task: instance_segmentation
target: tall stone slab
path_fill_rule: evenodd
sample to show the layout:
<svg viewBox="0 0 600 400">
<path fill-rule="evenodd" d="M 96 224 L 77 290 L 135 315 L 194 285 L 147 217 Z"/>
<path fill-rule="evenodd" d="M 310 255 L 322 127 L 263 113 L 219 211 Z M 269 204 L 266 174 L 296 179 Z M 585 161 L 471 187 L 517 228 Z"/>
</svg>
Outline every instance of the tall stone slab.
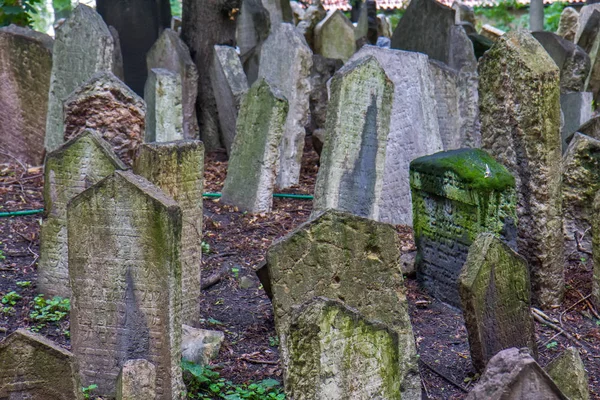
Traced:
<svg viewBox="0 0 600 400">
<path fill-rule="evenodd" d="M 198 80 L 198 72 L 194 63 L 190 55 L 190 51 L 186 44 L 181 40 L 176 32 L 170 29 L 165 29 L 148 52 L 146 58 L 147 67 L 149 70 L 155 68 L 163 68 L 171 71 L 179 75 L 181 80 L 182 89 L 183 130 L 185 139 L 199 139 L 199 134 L 198 122 L 196 115 L 196 103 Z"/>
<path fill-rule="evenodd" d="M 0 147 L 4 153 L 8 153 L 21 162 L 34 165 L 39 165 L 43 164 L 44 148 L 44 140 L 48 107 L 48 95 L 52 65 L 52 47 L 48 48 L 47 43 L 52 43 L 52 38 L 46 35 L 40 37 L 27 28 L 17 28 L 11 25 L 11 28 L 0 28 L 0 86 Z"/>
<path fill-rule="evenodd" d="M 279 149 L 284 135 L 289 103 L 280 91 L 270 86 L 266 80 L 261 78 L 254 84 L 243 98 L 237 124 L 237 134 L 234 140 L 221 200 L 222 202 L 236 206 L 243 211 L 255 213 L 270 212 L 272 207 L 272 195 L 276 180 L 279 161 Z"/>
<path fill-rule="evenodd" d="M 592 298 L 596 307 L 600 307 L 600 218 L 595 217 L 592 221 L 592 229 L 593 261 L 592 292 Z M 595 216 L 598 216 L 600 212 L 600 195 L 597 194 L 594 199 L 593 208 Z"/>
<path fill-rule="evenodd" d="M 561 94 L 560 98 L 561 110 L 563 118 L 563 124 L 561 131 L 562 151 L 565 152 L 568 146 L 567 139 L 572 137 L 573 134 L 580 129 L 580 127 L 592 119 L 593 107 L 593 93 L 589 92 L 574 92 Z"/>
<path fill-rule="evenodd" d="M 380 215 L 380 205 L 383 196 L 386 162 L 386 150 L 390 128 L 390 117 L 394 95 L 394 86 L 375 57 L 369 56 L 347 63 L 335 75 L 331 84 L 331 95 L 327 113 L 325 141 L 321 157 L 321 165 L 317 178 L 312 212 L 320 212 L 330 208 L 342 210 L 363 217 L 378 220 Z"/>
<path fill-rule="evenodd" d="M 585 29 L 588 24 L 589 20 L 593 18 L 594 11 L 600 11 L 600 5 L 592 3 L 584 6 L 579 10 L 579 15 L 577 27 L 577 31 L 575 37 L 575 42 L 578 42 L 584 34 Z"/>
<path fill-rule="evenodd" d="M 579 13 L 572 7 L 565 7 L 561 13 L 559 24 L 556 34 L 574 43 L 576 34 L 578 27 Z"/>
<path fill-rule="evenodd" d="M 590 58 L 590 72 L 586 79 L 582 90 L 586 91 L 590 91 L 594 93 L 594 98 L 596 98 L 600 89 L 600 10 L 596 9 L 591 9 L 593 12 L 587 14 L 587 18 L 585 18 L 585 22 L 581 31 L 577 44 L 587 52 Z M 580 18 L 580 23 L 582 23 L 582 18 Z"/>
<path fill-rule="evenodd" d="M 44 178 L 44 192 L 45 214 L 40 233 L 40 256 L 37 269 L 38 273 L 37 286 L 40 292 L 50 296 L 70 297 L 71 293 L 69 281 L 67 235 L 67 205 L 71 199 L 83 191 L 111 174 L 116 170 L 125 170 L 125 166 L 114 153 L 108 143 L 102 139 L 98 133 L 87 129 L 81 134 L 64 144 L 58 149 L 48 154 L 45 161 Z"/>
<path fill-rule="evenodd" d="M 534 321 L 531 312 L 531 299 L 529 273 L 526 261 L 492 233 L 483 233 L 478 236 L 469 249 L 468 255 L 459 277 L 459 290 L 464 318 L 468 334 L 472 363 L 478 371 L 483 372 L 488 361 L 501 350 L 513 347 L 527 347 L 531 354 L 537 355 Z"/>
<path fill-rule="evenodd" d="M 436 104 L 434 99 L 436 92 L 434 76 L 430 73 L 427 56 L 418 53 L 378 48 L 373 46 L 364 46 L 350 60 L 354 61 L 371 55 L 378 61 L 388 78 L 392 81 L 394 90 L 388 136 L 381 141 L 385 149 L 385 158 L 383 172 L 383 184 L 378 205 L 379 213 L 376 218 L 380 222 L 412 225 L 412 210 L 409 181 L 409 164 L 412 159 L 443 150 L 443 141 L 440 132 L 442 128 L 438 123 Z M 350 120 L 354 110 L 352 105 L 348 103 L 339 105 L 349 116 L 341 118 Z M 350 138 L 342 130 L 338 145 L 344 146 Z M 368 101 L 367 94 L 363 101 Z M 350 197 L 356 194 L 345 194 Z"/>
<path fill-rule="evenodd" d="M 293 312 L 287 351 L 290 355 L 290 363 L 286 372 L 287 378 L 286 394 L 293 399 L 390 399 L 401 400 L 400 384 L 402 380 L 398 366 L 400 358 L 397 333 L 384 324 L 366 319 L 356 310 L 345 305 L 340 301 L 317 297 L 296 308 Z"/>
<path fill-rule="evenodd" d="M 154 399 L 156 396 L 156 369 L 154 365 L 148 361 L 143 359 L 128 360 L 123 366 L 118 379 L 116 400 L 143 400 Z"/>
<path fill-rule="evenodd" d="M 410 167 L 410 185 L 412 193 L 414 238 L 417 248 L 416 264 L 417 278 L 426 290 L 433 296 L 456 307 L 460 307 L 460 299 L 458 283 L 459 274 L 467 258 L 469 248 L 480 233 L 490 232 L 501 237 L 514 247 L 516 232 L 516 202 L 515 179 L 504 167 L 482 150 L 476 149 L 459 149 L 422 157 L 412 161 Z"/>
<path fill-rule="evenodd" d="M 144 100 L 137 95 L 120 80 L 110 72 L 99 72 L 69 95 L 64 101 L 64 139 L 69 140 L 87 129 L 92 129 L 100 133 L 103 138 L 110 143 L 117 156 L 127 165 L 131 165 L 134 156 L 139 146 L 143 141 L 145 133 L 146 106 Z"/>
<path fill-rule="evenodd" d="M 182 323 L 190 325 L 196 325 L 200 317 L 201 276 L 202 236 L 203 206 L 204 148 L 202 142 L 193 140 L 143 144 L 140 149 L 134 164 L 134 172 L 145 178 L 159 188 L 178 203 L 182 214 L 182 223 L 180 257 L 181 263 L 182 316 Z"/>
<path fill-rule="evenodd" d="M 321 131 L 325 128 L 328 102 L 329 102 L 329 96 L 327 82 L 332 78 L 336 71 L 340 69 L 343 65 L 342 61 L 338 59 L 329 59 L 317 54 L 313 54 L 313 61 L 310 78 L 311 91 L 309 97 L 309 121 L 306 126 L 307 133 L 315 135 L 315 131 Z"/>
<path fill-rule="evenodd" d="M 297 25 L 297 28 L 304 36 L 308 44 L 316 54 L 315 42 L 314 38 L 315 30 L 316 26 L 327 16 L 327 12 L 320 1 L 318 4 L 308 6 Z"/>
<path fill-rule="evenodd" d="M 118 171 L 79 195 L 70 202 L 68 208 L 69 272 L 72 290 L 70 323 L 72 348 L 81 368 L 82 385 L 87 386 L 93 383 L 98 385 L 96 393 L 101 396 L 115 396 L 118 376 L 122 366 L 130 359 L 146 359 L 156 366 L 157 400 L 180 399 L 184 389 L 181 373 L 181 273 L 180 255 L 182 222 L 178 204 L 145 179 L 128 172 Z"/>
<path fill-rule="evenodd" d="M 63 102 L 76 88 L 83 84 L 99 71 L 117 71 L 121 67 L 114 62 L 117 57 L 115 41 L 113 36 L 99 14 L 86 5 L 80 4 L 73 11 L 67 20 L 57 29 L 53 52 L 53 60 L 48 101 L 48 110 L 46 124 L 45 146 L 47 151 L 52 151 L 58 148 L 64 141 Z"/>
<path fill-rule="evenodd" d="M 305 125 L 308 118 L 310 86 L 309 76 L 312 65 L 312 53 L 303 36 L 291 24 L 283 23 L 273 29 L 272 33 L 262 47 L 259 73 L 259 77 L 265 78 L 270 84 L 281 91 L 288 101 L 289 107 L 284 134 L 279 151 L 279 164 L 276 184 L 278 188 L 283 189 L 298 183 L 305 136 Z"/>
<path fill-rule="evenodd" d="M 416 360 L 416 353 L 399 262 L 400 257 L 398 238 L 394 226 L 331 210 L 302 225 L 290 234 L 274 243 L 267 253 L 267 268 L 272 290 L 276 327 L 280 340 L 281 358 L 284 371 L 289 371 L 291 363 L 296 362 L 298 354 L 292 354 L 289 350 L 295 338 L 290 335 L 290 327 L 293 321 L 293 307 L 319 296 L 342 301 L 346 306 L 355 308 L 364 319 L 380 321 L 397 335 L 398 359 L 396 365 L 402 399 L 420 399 L 421 392 Z M 289 387 L 288 374 L 283 376 L 287 387 Z"/>
<path fill-rule="evenodd" d="M 257 80 L 259 71 L 260 55 L 263 43 L 267 39 L 272 28 L 270 20 L 269 13 L 260 0 L 243 0 L 241 6 L 239 14 L 236 20 L 236 43 L 241 61 L 250 86 Z"/>
<path fill-rule="evenodd" d="M 183 139 L 182 89 L 180 76 L 168 70 L 158 68 L 150 70 L 144 91 L 144 98 L 147 108 L 145 124 L 145 142 L 163 142 L 179 140 Z"/>
<path fill-rule="evenodd" d="M 516 178 L 518 198 L 519 240 L 518 249 L 530 265 L 534 301 L 545 307 L 560 303 L 564 292 L 563 249 L 560 187 L 561 183 L 560 105 L 559 70 L 545 50 L 527 31 L 512 31 L 502 36 L 479 62 L 480 85 L 480 108 L 482 147 L 506 167 Z"/>
<path fill-rule="evenodd" d="M 588 385 L 588 375 L 577 348 L 569 347 L 558 356 L 551 361 L 545 368 L 545 370 L 562 392 L 572 400 L 589 400 L 590 396 Z"/>
<path fill-rule="evenodd" d="M 211 78 L 213 90 L 216 96 L 217 107 L 219 115 L 219 120 L 221 128 L 222 140 L 228 154 L 231 154 L 231 149 L 236 133 L 236 122 L 242 96 L 248 91 L 248 81 L 245 74 L 239 57 L 236 52 L 235 48 L 227 46 L 215 46 L 213 57 L 213 63 L 211 67 Z"/>
<path fill-rule="evenodd" d="M 319 54 L 327 58 L 340 59 L 345 62 L 356 52 L 356 46 L 354 36 L 354 28 L 352 24 L 340 10 L 334 10 L 329 12 L 327 16 L 320 22 L 316 26 L 314 30 L 314 45 L 315 53 Z"/>
<path fill-rule="evenodd" d="M 290 0 L 262 0 L 262 4 L 264 8 L 268 11 L 271 26 L 275 27 L 276 26 L 283 22 L 287 22 L 291 23 L 293 20 L 291 5 L 290 4 Z"/>
<path fill-rule="evenodd" d="M 77 363 L 72 353 L 64 349 L 42 336 L 19 328 L 0 343 L 0 396 L 4 399 L 61 400 L 82 400 L 83 397 L 79 380 Z"/>
</svg>

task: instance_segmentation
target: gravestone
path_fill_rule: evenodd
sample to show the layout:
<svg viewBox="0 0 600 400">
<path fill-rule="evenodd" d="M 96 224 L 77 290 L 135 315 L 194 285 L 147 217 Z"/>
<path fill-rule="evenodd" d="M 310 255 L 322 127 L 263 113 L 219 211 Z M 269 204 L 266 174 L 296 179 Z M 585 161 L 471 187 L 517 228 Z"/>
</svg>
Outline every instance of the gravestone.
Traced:
<svg viewBox="0 0 600 400">
<path fill-rule="evenodd" d="M 585 28 L 588 24 L 589 20 L 593 18 L 594 11 L 600 11 L 600 6 L 597 4 L 592 3 L 592 4 L 585 5 L 579 9 L 579 16 L 577 26 L 577 30 L 574 42 L 579 42 L 579 41 L 584 33 Z"/>
<path fill-rule="evenodd" d="M 92 129 L 98 132 L 105 140 L 109 142 L 117 155 L 126 165 L 130 165 L 139 145 L 143 142 L 145 131 L 146 105 L 144 101 L 121 81 L 110 72 L 101 72 L 92 76 L 90 80 L 81 85 L 64 100 L 64 139 L 69 140 L 87 129 Z"/>
<path fill-rule="evenodd" d="M 574 43 L 575 39 L 576 33 L 578 29 L 578 25 L 579 13 L 572 7 L 565 7 L 561 13 L 557 34 L 562 37 Z"/>
<path fill-rule="evenodd" d="M 236 20 L 236 44 L 239 51 L 239 55 L 250 86 L 258 79 L 261 48 L 263 44 L 268 37 L 270 32 L 275 26 L 271 25 L 269 13 L 260 0 L 243 0 L 241 6 L 239 15 Z"/>
<path fill-rule="evenodd" d="M 596 307 L 600 309 L 600 218 L 592 218 L 592 243 L 593 249 L 592 253 L 593 265 L 592 288 L 592 299 Z M 600 215 L 600 194 L 597 194 L 594 199 L 593 208 L 594 212 L 594 216 Z"/>
<path fill-rule="evenodd" d="M 184 140 L 171 142 L 144 144 L 140 147 L 138 156 L 134 164 L 134 172 L 145 178 L 159 188 L 178 203 L 182 213 L 182 224 L 180 258 L 181 262 L 182 312 L 182 323 L 194 325 L 198 322 L 200 311 L 199 304 L 201 293 L 201 255 L 203 206 L 202 197 L 203 192 L 204 150 L 202 142 L 195 140 Z"/>
<path fill-rule="evenodd" d="M 316 26 L 314 30 L 314 45 L 315 53 L 319 54 L 327 58 L 340 59 L 345 62 L 356 52 L 356 46 L 354 38 L 354 28 L 352 24 L 340 10 L 328 11 L 327 16 L 320 22 Z"/>
<path fill-rule="evenodd" d="M 214 57 L 211 69 L 211 78 L 213 90 L 216 96 L 217 107 L 222 136 L 222 141 L 226 149 L 228 154 L 231 154 L 231 147 L 234 141 L 236 130 L 236 122 L 240 105 L 241 98 L 248 89 L 248 81 L 245 74 L 239 57 L 236 52 L 235 48 L 227 46 L 215 46 L 213 57 Z"/>
<path fill-rule="evenodd" d="M 47 151 L 53 151 L 62 145 L 64 138 L 63 102 L 72 91 L 89 80 L 97 71 L 118 71 L 120 67 L 115 62 L 116 47 L 114 38 L 99 14 L 86 5 L 80 4 L 73 11 L 63 24 L 57 29 L 53 52 L 53 60 L 48 101 L 48 110 L 46 124 L 45 146 Z"/>
<path fill-rule="evenodd" d="M 72 353 L 64 349 L 42 336 L 19 328 L 0 343 L 0 398 L 10 400 L 14 399 L 43 400 L 82 400 L 83 396 L 79 380 L 77 363 Z"/>
<path fill-rule="evenodd" d="M 290 326 L 293 321 L 293 306 L 300 305 L 316 296 L 320 296 L 342 301 L 346 306 L 356 308 L 363 318 L 383 322 L 398 338 L 396 344 L 398 348 L 397 373 L 402 399 L 420 399 L 421 393 L 412 328 L 409 319 L 401 270 L 399 265 L 400 253 L 397 233 L 393 226 L 331 210 L 305 223 L 289 234 L 274 243 L 267 252 L 267 266 L 272 292 L 276 327 L 280 340 L 281 358 L 284 371 L 288 371 L 295 355 L 289 352 L 290 346 Z M 283 375 L 288 388 L 287 376 Z"/>
<path fill-rule="evenodd" d="M 183 130 L 185 139 L 198 139 L 199 135 L 199 131 L 196 113 L 196 103 L 198 79 L 198 72 L 194 63 L 191 58 L 189 49 L 176 32 L 170 29 L 165 29 L 148 52 L 146 58 L 147 67 L 149 70 L 155 68 L 163 68 L 171 71 L 179 75 L 181 80 L 182 89 Z"/>
<path fill-rule="evenodd" d="M 297 23 L 297 28 L 304 36 L 308 44 L 313 51 L 316 52 L 314 36 L 316 26 L 327 16 L 327 12 L 320 1 L 318 4 L 309 6 L 304 13 L 301 20 Z"/>
<path fill-rule="evenodd" d="M 563 260 L 563 248 L 560 186 L 561 174 L 560 105 L 559 70 L 543 47 L 527 31 L 511 31 L 500 38 L 482 58 L 479 65 L 480 84 L 479 89 L 482 147 L 506 167 L 515 177 L 518 196 L 518 249 L 528 262 L 531 272 L 534 302 L 545 307 L 560 303 L 564 291 Z"/>
<path fill-rule="evenodd" d="M 181 399 L 184 388 L 181 373 L 181 271 L 180 256 L 182 224 L 181 211 L 177 203 L 145 179 L 128 172 L 117 171 L 73 199 L 68 206 L 69 273 L 72 291 L 70 322 L 72 348 L 81 368 L 82 385 L 98 384 L 95 394 L 105 397 L 115 396 L 118 376 L 122 366 L 130 359 L 145 359 L 156 365 L 156 400 Z"/>
<path fill-rule="evenodd" d="M 259 213 L 271 211 L 273 189 L 275 185 L 280 146 L 284 133 L 288 110 L 288 102 L 280 91 L 270 86 L 267 80 L 260 78 L 250 89 L 242 99 L 237 125 L 237 134 L 234 140 L 221 200 L 223 203 L 233 205 L 244 211 Z"/>
<path fill-rule="evenodd" d="M 291 355 L 287 371 L 286 394 L 292 399 L 389 399 L 400 400 L 401 396 L 400 383 L 402 379 L 398 366 L 400 358 L 397 332 L 380 322 L 368 320 L 356 310 L 345 305 L 341 301 L 317 297 L 296 308 L 293 312 L 291 324 L 288 332 L 289 338 L 287 351 Z"/>
<path fill-rule="evenodd" d="M 588 400 L 590 397 L 588 386 L 588 376 L 578 350 L 573 347 L 569 347 L 547 365 L 544 369 L 547 373 L 562 392 L 571 400 Z"/>
<path fill-rule="evenodd" d="M 516 224 L 516 203 L 515 180 L 506 168 L 482 150 L 476 149 L 460 149 L 435 154 L 415 159 L 410 163 L 410 185 L 412 193 L 414 238 L 417 249 L 416 264 L 417 277 L 425 289 L 433 296 L 456 307 L 460 307 L 458 279 L 461 270 L 467 258 L 469 248 L 480 233 L 489 232 L 500 236 L 515 248 Z"/>
<path fill-rule="evenodd" d="M 329 59 L 317 54 L 313 54 L 313 61 L 310 76 L 310 81 L 311 91 L 309 97 L 309 120 L 306 126 L 307 133 L 312 134 L 317 130 L 321 131 L 325 128 L 327 109 L 329 98 L 327 83 L 339 69 L 343 66 L 343 62 L 338 59 Z"/>
<path fill-rule="evenodd" d="M 479 381 L 468 394 L 465 400 L 502 400 L 506 399 L 517 400 L 567 400 L 567 398 L 560 390 L 552 380 L 528 353 L 527 349 L 510 348 L 500 352 L 491 359 L 484 373 Z"/>
<path fill-rule="evenodd" d="M 298 183 L 299 179 L 301 162 L 306 132 L 304 128 L 308 118 L 310 85 L 309 77 L 312 64 L 312 53 L 303 36 L 291 24 L 283 23 L 273 29 L 272 33 L 262 47 L 259 73 L 259 77 L 265 78 L 270 84 L 282 92 L 288 101 L 289 107 L 285 128 L 279 151 L 279 162 L 276 185 L 281 189 L 287 188 Z"/>
<path fill-rule="evenodd" d="M 472 364 L 481 373 L 490 359 L 501 350 L 512 347 L 527 347 L 531 354 L 537 354 L 534 323 L 530 308 L 531 302 L 529 273 L 526 261 L 492 233 L 481 233 L 470 247 L 467 258 L 459 277 L 459 291 L 463 314 L 468 334 Z"/>
<path fill-rule="evenodd" d="M 565 254 L 568 260 L 579 260 L 583 257 L 587 258 L 592 252 L 592 236 L 591 227 L 594 216 L 593 203 L 594 197 L 600 187 L 600 141 L 580 133 L 576 133 L 570 142 L 562 161 L 563 165 L 562 199 L 563 205 L 563 231 L 565 247 Z"/>
<path fill-rule="evenodd" d="M 600 89 L 600 10 L 593 10 L 593 12 L 587 16 L 586 21 L 581 30 L 577 44 L 587 52 L 590 58 L 590 72 L 587 77 L 584 86 L 582 90 L 593 92 L 595 99 Z M 583 21 L 580 17 L 580 23 Z"/>
<path fill-rule="evenodd" d="M 58 149 L 48 154 L 45 161 L 44 178 L 44 192 L 45 214 L 40 233 L 40 256 L 37 269 L 38 273 L 37 287 L 41 293 L 51 296 L 70 297 L 71 293 L 69 281 L 67 237 L 67 205 L 70 200 L 89 187 L 110 175 L 116 170 L 124 170 L 126 167 L 113 152 L 109 144 L 105 141 L 95 131 L 87 130 L 64 144 Z"/>
<path fill-rule="evenodd" d="M 156 367 L 150 362 L 143 359 L 127 360 L 122 368 L 117 381 L 117 391 L 116 400 L 147 400 L 156 398 Z"/>
<path fill-rule="evenodd" d="M 165 69 L 156 68 L 149 71 L 148 77 L 144 91 L 144 99 L 147 107 L 145 123 L 145 142 L 165 142 L 183 139 L 182 87 L 179 75 Z"/>
<path fill-rule="evenodd" d="M 345 64 L 333 77 L 330 90 L 331 94 L 328 106 L 324 149 L 321 154 L 321 165 L 317 176 L 313 206 L 313 214 L 330 208 L 342 210 L 363 217 L 378 220 L 384 187 L 386 155 L 386 150 L 390 128 L 390 117 L 394 95 L 394 86 L 377 60 L 374 56 L 368 56 Z"/>
<path fill-rule="evenodd" d="M 579 127 L 576 131 L 583 134 L 599 140 L 600 140 L 600 116 L 595 116 L 590 119 Z M 571 141 L 573 135 L 569 135 L 567 139 L 567 144 Z"/>
<path fill-rule="evenodd" d="M 44 150 L 44 140 L 48 107 L 48 95 L 52 65 L 52 38 L 41 33 L 33 34 L 31 29 L 12 26 L 8 28 L 0 28 L 0 81 L 0 148 L 23 163 L 40 166 L 43 162 Z M 0 154 L 0 159 L 6 157 Z"/>
<path fill-rule="evenodd" d="M 564 124 L 561 129 L 561 138 L 563 155 L 567 148 L 567 138 L 571 137 L 582 126 L 592 118 L 592 114 L 593 94 L 590 92 L 574 92 L 570 93 L 565 93 L 560 95 L 560 100 L 562 115 L 563 113 Z"/>
<path fill-rule="evenodd" d="M 481 29 L 481 35 L 495 42 L 500 37 L 506 33 L 502 30 L 488 24 L 484 24 Z"/>
<path fill-rule="evenodd" d="M 293 22 L 292 11 L 290 3 L 290 0 L 262 0 L 262 5 L 268 12 L 270 20 L 270 24 L 273 28 L 283 22 Z"/>
</svg>

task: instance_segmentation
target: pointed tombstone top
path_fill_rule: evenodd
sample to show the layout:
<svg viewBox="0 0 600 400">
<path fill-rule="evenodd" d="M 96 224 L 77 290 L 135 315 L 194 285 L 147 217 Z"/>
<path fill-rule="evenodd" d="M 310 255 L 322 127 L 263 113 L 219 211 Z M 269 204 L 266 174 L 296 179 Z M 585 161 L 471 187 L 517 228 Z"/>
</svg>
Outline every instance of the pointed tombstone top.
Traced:
<svg viewBox="0 0 600 400">
<path fill-rule="evenodd" d="M 548 364 L 545 369 L 548 374 L 562 391 L 567 396 L 572 400 L 585 400 L 589 399 L 588 376 L 578 350 L 574 347 L 569 347 Z"/>
<path fill-rule="evenodd" d="M 14 348 L 19 343 L 25 343 L 34 347 L 41 349 L 45 352 L 51 354 L 58 359 L 68 362 L 73 362 L 73 354 L 67 350 L 62 348 L 56 343 L 39 334 L 34 333 L 22 328 L 20 328 L 12 333 L 2 341 L 0 343 L 0 353 L 8 349 Z"/>
<path fill-rule="evenodd" d="M 150 68 L 162 67 L 174 71 L 178 71 L 187 66 L 196 68 L 191 56 L 189 48 L 181 39 L 177 33 L 171 29 L 164 29 L 160 36 L 147 53 L 147 63 Z"/>
<path fill-rule="evenodd" d="M 248 90 L 248 82 L 238 55 L 235 49 L 232 46 L 214 45 L 215 57 L 220 63 L 224 75 L 233 95 L 238 96 L 242 94 Z"/>
<path fill-rule="evenodd" d="M 84 31 L 86 32 L 95 31 L 97 36 L 107 38 L 112 41 L 113 37 L 107 25 L 99 14 L 92 8 L 81 3 L 72 11 L 70 16 L 66 20 L 56 31 L 56 40 L 59 41 L 63 39 L 66 35 L 73 36 L 77 35 L 79 31 Z"/>
<path fill-rule="evenodd" d="M 70 93 L 64 101 L 65 105 L 77 100 L 78 98 L 86 96 L 98 91 L 102 91 L 106 90 L 111 91 L 115 88 L 119 90 L 119 100 L 121 95 L 122 96 L 135 104 L 136 106 L 145 110 L 145 104 L 142 98 L 139 96 L 110 71 L 101 71 L 96 73 L 87 81 Z"/>
</svg>

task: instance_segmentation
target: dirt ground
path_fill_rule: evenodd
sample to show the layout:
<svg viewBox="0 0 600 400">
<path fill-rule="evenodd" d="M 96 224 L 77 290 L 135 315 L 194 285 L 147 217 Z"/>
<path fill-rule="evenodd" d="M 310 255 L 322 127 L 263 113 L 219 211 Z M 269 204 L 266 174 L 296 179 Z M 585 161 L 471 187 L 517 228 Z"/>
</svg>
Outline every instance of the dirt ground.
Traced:
<svg viewBox="0 0 600 400">
<path fill-rule="evenodd" d="M 224 278 L 205 290 L 201 301 L 202 321 L 200 326 L 225 332 L 226 339 L 219 356 L 212 364 L 224 377 L 238 383 L 267 378 L 282 379 L 271 305 L 254 272 L 263 261 L 269 245 L 308 219 L 311 212 L 311 200 L 276 199 L 272 212 L 264 215 L 244 214 L 220 203 L 218 199 L 204 199 L 204 240 L 209 246 L 202 262 L 203 279 L 220 273 Z M 462 399 L 478 379 L 471 365 L 466 329 L 460 312 L 426 295 L 419 287 L 413 276 L 405 280 L 416 344 L 420 355 L 420 368 L 424 398 L 439 399 Z M 600 399 L 600 319 L 589 301 L 592 267 L 590 259 L 566 267 L 567 292 L 562 307 L 546 312 L 556 328 L 561 327 L 567 334 L 560 334 L 557 330 L 536 321 L 536 330 L 540 364 L 544 366 L 567 347 L 574 346 L 579 349 L 587 369 L 592 398 Z M 13 290 L 22 296 L 10 313 L 0 312 L 0 339 L 20 327 L 35 328 L 39 325 L 29 317 L 36 290 L 36 265 L 39 252 L 39 234 L 41 214 L 0 219 L 0 248 L 5 258 L 0 260 L 0 298 Z M 14 164 L 0 164 L 0 212 L 43 208 L 41 192 L 43 183 L 42 170 Z M 205 166 L 205 192 L 221 192 L 227 166 L 224 153 L 214 153 L 207 156 Z M 285 193 L 312 194 L 317 170 L 317 157 L 307 140 L 300 184 Z M 52 323 L 40 328 L 41 333 L 69 349 L 68 325 L 67 321 Z M 410 228 L 397 227 L 403 252 L 415 251 Z M 31 282 L 31 286 L 21 287 L 16 282 Z"/>
</svg>

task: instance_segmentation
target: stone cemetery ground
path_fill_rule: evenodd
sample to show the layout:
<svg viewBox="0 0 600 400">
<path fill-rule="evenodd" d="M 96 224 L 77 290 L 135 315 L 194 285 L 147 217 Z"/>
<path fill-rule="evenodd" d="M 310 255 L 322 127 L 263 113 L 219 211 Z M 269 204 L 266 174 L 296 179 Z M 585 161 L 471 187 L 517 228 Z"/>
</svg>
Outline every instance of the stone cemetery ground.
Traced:
<svg viewBox="0 0 600 400">
<path fill-rule="evenodd" d="M 267 249 L 273 241 L 291 231 L 310 217 L 312 201 L 275 197 L 272 212 L 265 214 L 242 213 L 216 199 L 205 198 L 204 211 L 202 276 L 203 294 L 201 302 L 202 328 L 225 332 L 225 339 L 218 356 L 204 373 L 205 382 L 188 384 L 203 393 L 190 398 L 220 398 L 219 379 L 229 380 L 237 385 L 269 379 L 282 380 L 272 307 L 254 272 L 264 261 Z M 36 265 L 39 253 L 40 214 L 0 218 L 0 340 L 20 327 L 38 332 L 67 349 L 71 347 L 69 335 L 69 302 L 38 297 Z M 410 275 L 405 279 L 415 340 L 420 358 L 419 364 L 424 394 L 433 399 L 463 399 L 478 378 L 471 364 L 466 330 L 460 313 L 425 294 L 418 286 L 414 276 Z M 588 371 L 591 398 L 600 398 L 600 317 L 589 301 L 591 266 L 590 257 L 569 262 L 566 269 L 567 292 L 561 307 L 535 316 L 536 342 L 542 367 L 571 345 L 578 348 Z M 42 209 L 43 172 L 41 168 L 27 168 L 17 163 L 0 164 L 0 211 Z M 209 153 L 205 160 L 205 192 L 221 192 L 227 168 L 226 155 L 222 153 Z M 312 195 L 317 171 L 317 156 L 307 139 L 299 184 L 285 192 Z M 408 262 L 415 249 L 410 228 L 398 226 L 403 260 Z M 89 398 L 94 398 L 93 389 L 89 388 Z M 244 390 L 249 394 L 252 390 L 247 384 Z M 257 394 L 253 399 L 268 398 Z M 211 396 L 210 383 L 214 391 Z"/>
</svg>

